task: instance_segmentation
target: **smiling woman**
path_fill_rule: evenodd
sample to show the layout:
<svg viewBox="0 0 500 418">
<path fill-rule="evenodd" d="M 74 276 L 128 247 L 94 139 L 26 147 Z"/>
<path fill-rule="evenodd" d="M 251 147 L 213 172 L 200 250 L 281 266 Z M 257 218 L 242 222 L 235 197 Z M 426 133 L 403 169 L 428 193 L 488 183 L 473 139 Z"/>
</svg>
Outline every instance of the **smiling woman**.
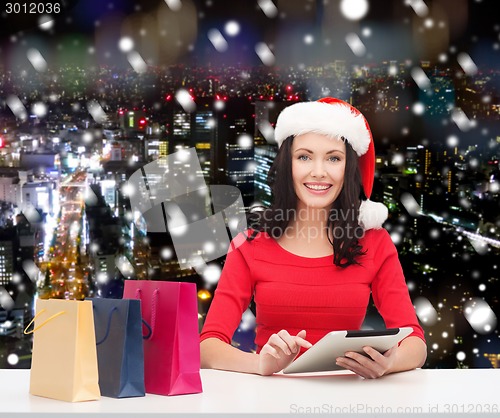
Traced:
<svg viewBox="0 0 500 418">
<path fill-rule="evenodd" d="M 337 364 L 366 378 L 375 378 L 391 373 L 421 367 L 426 359 L 426 346 L 423 331 L 416 317 L 395 248 L 388 233 L 382 226 L 387 216 L 385 205 L 368 200 L 373 186 L 375 156 L 371 131 L 363 115 L 347 103 L 333 98 L 326 98 L 316 102 L 297 103 L 286 108 L 278 117 L 275 133 L 279 151 L 269 172 L 273 201 L 271 207 L 260 213 L 248 233 L 239 235 L 232 243 L 201 336 L 202 367 L 269 375 L 280 371 L 330 331 L 361 329 L 371 295 L 388 328 L 411 327 L 414 331 L 398 345 L 383 353 L 365 346 L 365 355 L 349 352 L 337 359 Z M 257 354 L 245 353 L 230 345 L 232 336 L 253 297 L 256 308 L 256 336 Z"/>
</svg>

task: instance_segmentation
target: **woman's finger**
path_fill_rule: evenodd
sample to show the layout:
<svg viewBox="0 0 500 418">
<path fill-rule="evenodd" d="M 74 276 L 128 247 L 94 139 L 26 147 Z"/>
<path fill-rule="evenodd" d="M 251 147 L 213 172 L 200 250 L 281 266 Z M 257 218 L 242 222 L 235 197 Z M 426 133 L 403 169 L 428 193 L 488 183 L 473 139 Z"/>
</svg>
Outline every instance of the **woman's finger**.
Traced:
<svg viewBox="0 0 500 418">
<path fill-rule="evenodd" d="M 278 348 L 284 353 L 289 356 L 291 353 L 290 349 L 288 345 L 279 334 L 272 334 L 268 341 L 268 344 L 271 344 L 273 347 Z"/>
<path fill-rule="evenodd" d="M 277 359 L 281 359 L 280 358 L 278 351 L 268 343 L 266 343 L 263 347 L 260 353 L 262 355 L 268 354 Z"/>
<path fill-rule="evenodd" d="M 306 335 L 306 331 L 305 330 L 301 330 L 294 338 L 295 338 L 295 342 L 302 347 L 307 348 L 313 347 L 312 346 L 312 344 L 308 341 L 305 339 Z"/>
</svg>

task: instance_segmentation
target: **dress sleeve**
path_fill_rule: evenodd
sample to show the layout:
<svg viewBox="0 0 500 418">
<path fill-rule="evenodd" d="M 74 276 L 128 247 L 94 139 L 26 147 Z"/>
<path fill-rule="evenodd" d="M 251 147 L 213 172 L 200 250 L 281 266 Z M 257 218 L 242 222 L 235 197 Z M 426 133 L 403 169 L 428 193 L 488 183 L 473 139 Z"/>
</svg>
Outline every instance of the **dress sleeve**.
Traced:
<svg viewBox="0 0 500 418">
<path fill-rule="evenodd" d="M 254 286 L 247 258 L 251 250 L 251 243 L 244 241 L 244 235 L 240 234 L 231 243 L 219 281 L 200 336 L 200 341 L 210 338 L 217 338 L 229 344 L 241 320 L 243 312 L 248 308 L 254 291 Z"/>
<path fill-rule="evenodd" d="M 410 336 L 416 336 L 420 338 L 425 342 L 424 332 L 417 318 L 414 307 L 411 300 L 396 248 L 392 241 L 390 236 L 386 230 L 377 231 L 377 238 L 373 240 L 370 248 L 374 253 L 374 257 L 375 277 L 372 283 L 372 294 L 374 302 L 385 323 L 387 328 L 404 327 L 410 326 L 414 329 Z"/>
</svg>

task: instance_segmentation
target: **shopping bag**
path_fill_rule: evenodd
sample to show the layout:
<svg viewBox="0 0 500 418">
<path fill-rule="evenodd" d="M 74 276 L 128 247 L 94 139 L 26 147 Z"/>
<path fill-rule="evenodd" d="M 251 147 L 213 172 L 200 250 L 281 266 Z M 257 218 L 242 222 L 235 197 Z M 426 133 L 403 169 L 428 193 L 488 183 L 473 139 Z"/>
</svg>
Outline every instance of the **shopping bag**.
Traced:
<svg viewBox="0 0 500 418">
<path fill-rule="evenodd" d="M 116 398 L 145 396 L 144 377 L 144 360 L 140 301 L 132 299 L 123 299 L 87 298 L 92 302 L 93 306 L 99 376 L 99 384 L 101 395 Z"/>
<path fill-rule="evenodd" d="M 123 297 L 140 299 L 143 319 L 150 325 L 151 331 L 149 337 L 144 340 L 144 352 L 145 384 L 146 392 L 161 395 L 172 395 L 189 394 L 202 392 L 202 387 L 200 375 L 200 350 L 198 330 L 198 317 L 196 283 L 138 280 L 126 280 Z"/>
<path fill-rule="evenodd" d="M 98 382 L 98 369 L 94 325 L 93 320 L 92 303 L 87 301 L 48 299 L 36 299 L 36 315 L 25 330 L 26 334 L 34 333 L 30 377 L 30 394 L 72 402 L 95 400 L 100 399 L 100 392 Z M 28 331 L 33 322 L 34 328 Z"/>
</svg>

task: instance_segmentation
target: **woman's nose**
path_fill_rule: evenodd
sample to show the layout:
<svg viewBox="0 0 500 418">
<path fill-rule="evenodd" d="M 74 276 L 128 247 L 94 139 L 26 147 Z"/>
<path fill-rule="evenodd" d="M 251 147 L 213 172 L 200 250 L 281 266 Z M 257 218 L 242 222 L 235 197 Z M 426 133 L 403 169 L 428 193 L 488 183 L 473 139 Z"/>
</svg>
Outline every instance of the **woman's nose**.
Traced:
<svg viewBox="0 0 500 418">
<path fill-rule="evenodd" d="M 322 161 L 315 161 L 312 168 L 311 175 L 314 177 L 325 177 L 326 173 L 326 171 L 324 165 Z"/>
</svg>

